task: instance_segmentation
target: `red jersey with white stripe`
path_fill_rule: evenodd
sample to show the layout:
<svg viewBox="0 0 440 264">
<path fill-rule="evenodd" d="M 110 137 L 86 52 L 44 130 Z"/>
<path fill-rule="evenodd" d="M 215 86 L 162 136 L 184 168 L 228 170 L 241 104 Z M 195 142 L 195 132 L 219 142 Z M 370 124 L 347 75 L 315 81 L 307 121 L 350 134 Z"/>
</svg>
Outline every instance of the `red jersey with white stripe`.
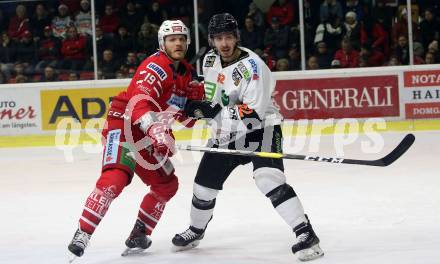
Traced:
<svg viewBox="0 0 440 264">
<path fill-rule="evenodd" d="M 177 70 L 173 67 L 173 62 L 163 51 L 160 51 L 150 56 L 140 64 L 126 91 L 122 92 L 117 96 L 113 98 L 112 107 L 118 105 L 125 104 L 130 101 L 135 102 L 132 113 L 130 110 L 132 123 L 135 123 L 142 116 L 150 111 L 158 112 L 162 112 L 173 107 L 173 112 L 177 112 L 181 113 L 187 100 L 187 89 L 188 85 L 196 74 L 191 65 L 184 60 L 180 62 Z"/>
</svg>

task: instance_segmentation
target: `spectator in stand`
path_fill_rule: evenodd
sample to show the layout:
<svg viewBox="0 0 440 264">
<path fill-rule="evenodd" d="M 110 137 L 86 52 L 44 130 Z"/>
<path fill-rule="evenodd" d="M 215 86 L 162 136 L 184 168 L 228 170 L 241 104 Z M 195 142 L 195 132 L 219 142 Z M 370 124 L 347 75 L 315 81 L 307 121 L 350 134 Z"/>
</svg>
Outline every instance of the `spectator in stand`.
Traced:
<svg viewBox="0 0 440 264">
<path fill-rule="evenodd" d="M 398 58 L 394 55 L 392 55 L 389 60 L 388 65 L 389 66 L 397 66 L 401 65 L 401 63 Z"/>
<path fill-rule="evenodd" d="M 120 60 L 124 59 L 129 51 L 134 51 L 135 49 L 135 43 L 133 37 L 129 35 L 126 27 L 121 25 L 118 30 L 118 34 L 116 35 L 114 39 L 113 50 L 115 50 L 115 54 L 114 55 L 116 59 Z"/>
<path fill-rule="evenodd" d="M 9 79 L 8 83 L 26 82 L 28 79 L 25 74 L 25 65 L 22 63 L 18 62 L 14 65 L 13 76 L 13 77 Z"/>
<path fill-rule="evenodd" d="M 103 51 L 103 59 L 99 62 L 98 66 L 102 72 L 104 80 L 105 79 L 114 79 L 116 71 L 119 69 L 120 65 L 116 59 L 114 58 L 112 50 L 108 49 Z"/>
<path fill-rule="evenodd" d="M 285 26 L 292 25 L 294 21 L 294 9 L 293 5 L 290 1 L 284 0 L 276 0 L 272 5 L 267 13 L 266 19 L 268 24 L 272 23 L 274 17 L 278 18 L 279 23 L 281 26 Z"/>
<path fill-rule="evenodd" d="M 110 4 L 106 4 L 105 7 L 105 13 L 99 20 L 98 26 L 102 29 L 103 32 L 105 37 L 113 38 L 115 33 L 116 33 L 120 24 L 119 17 L 114 13 L 113 6 Z"/>
<path fill-rule="evenodd" d="M 432 41 L 428 46 L 428 52 L 433 53 L 436 59 L 436 61 L 440 61 L 440 54 L 438 45 L 438 41 L 436 40 Z"/>
<path fill-rule="evenodd" d="M 437 62 L 434 54 L 430 52 L 427 52 L 425 56 L 425 63 L 428 64 L 436 64 Z"/>
<path fill-rule="evenodd" d="M 44 68 L 44 72 L 42 76 L 41 77 L 40 82 L 52 82 L 59 81 L 58 75 L 55 71 L 55 69 L 49 66 L 48 66 Z"/>
<path fill-rule="evenodd" d="M 104 34 L 101 28 L 99 27 L 97 27 L 95 28 L 96 32 L 96 42 L 98 58 L 98 62 L 100 59 L 100 54 L 103 54 L 103 51 L 106 49 L 113 49 L 113 43 L 112 39 L 107 38 L 109 37 L 104 36 Z"/>
<path fill-rule="evenodd" d="M 60 4 L 63 4 L 67 6 L 71 14 L 75 14 L 79 12 L 80 8 L 80 1 L 78 0 L 59 0 Z M 95 2 L 97 2 L 96 0 Z"/>
<path fill-rule="evenodd" d="M 330 68 L 332 60 L 333 60 L 333 54 L 329 53 L 325 42 L 321 41 L 316 46 L 316 51 L 314 56 L 317 58 L 320 70 L 321 69 L 326 69 Z"/>
<path fill-rule="evenodd" d="M 288 52 L 289 70 L 293 70 L 293 71 L 297 70 L 301 70 L 301 54 L 296 43 L 293 43 L 289 48 Z"/>
<path fill-rule="evenodd" d="M 346 39 L 343 39 L 341 43 L 341 49 L 337 50 L 335 54 L 334 59 L 339 60 L 341 65 L 341 68 L 354 68 L 359 66 L 359 53 L 355 50 L 352 48 L 350 40 Z"/>
<path fill-rule="evenodd" d="M 275 71 L 288 71 L 289 69 L 289 63 L 288 59 L 284 58 L 281 58 L 277 60 L 276 65 Z"/>
<path fill-rule="evenodd" d="M 362 25 L 361 23 L 357 21 L 357 16 L 355 12 L 351 11 L 350 11 L 346 13 L 345 17 L 345 21 L 343 29 L 343 38 L 348 39 L 349 39 L 352 45 L 353 49 L 360 50 L 361 42 L 365 41 L 365 33 L 363 32 Z"/>
<path fill-rule="evenodd" d="M 402 35 L 398 37 L 398 42 L 396 47 L 394 51 L 394 54 L 402 65 L 408 65 L 409 63 L 409 49 L 408 40 L 406 35 Z"/>
<path fill-rule="evenodd" d="M 403 35 L 407 37 L 408 35 L 408 25 L 407 18 L 408 20 L 407 11 L 404 7 L 401 12 L 397 23 L 395 23 L 392 29 L 392 38 L 394 47 L 398 45 L 399 37 Z M 418 25 L 412 21 L 413 39 L 415 41 L 419 40 L 419 38 Z M 404 62 L 401 63 L 405 64 Z"/>
<path fill-rule="evenodd" d="M 147 12 L 148 21 L 151 23 L 156 25 L 159 26 L 163 21 L 168 19 L 168 16 L 166 10 L 161 7 L 158 1 L 153 1 L 151 4 L 151 5 Z"/>
<path fill-rule="evenodd" d="M 29 80 L 30 79 L 26 76 L 22 74 L 20 74 L 16 76 L 13 81 L 15 83 L 27 83 Z"/>
<path fill-rule="evenodd" d="M 30 75 L 34 73 L 34 69 L 36 62 L 36 46 L 33 40 L 33 38 L 32 33 L 28 30 L 26 31 L 25 31 L 22 37 L 17 44 L 16 51 L 17 53 L 16 58 L 18 62 L 22 63 L 25 69 L 24 72 L 25 75 Z"/>
<path fill-rule="evenodd" d="M 383 24 L 383 19 L 373 18 L 368 20 L 363 23 L 363 27 L 364 31 L 360 31 L 365 35 L 364 39 L 368 39 L 364 43 L 368 42 L 372 43 L 370 47 L 374 50 L 377 50 L 383 53 L 387 58 L 390 52 L 389 41 L 389 35 L 385 28 Z"/>
<path fill-rule="evenodd" d="M 66 34 L 68 27 L 74 24 L 74 22 L 70 16 L 68 7 L 64 4 L 60 4 L 58 7 L 58 15 L 53 18 L 52 21 L 51 28 L 52 26 L 53 36 L 62 39 L 66 38 Z"/>
<path fill-rule="evenodd" d="M 8 31 L 7 30 L 7 29 L 9 25 L 9 19 L 7 15 L 3 10 L 4 9 L 0 9 L 0 32 Z"/>
<path fill-rule="evenodd" d="M 364 14 L 364 8 L 360 2 L 359 0 L 347 0 L 346 3 L 345 8 L 345 12 L 343 13 L 347 13 L 351 11 L 354 12 L 355 12 L 357 20 L 359 22 L 363 20 Z"/>
<path fill-rule="evenodd" d="M 137 32 L 139 32 L 140 28 L 142 24 L 143 18 L 142 14 L 135 8 L 135 3 L 132 1 L 128 1 L 125 9 L 122 13 L 121 18 L 121 25 L 125 26 L 128 29 L 131 36 L 136 36 Z"/>
<path fill-rule="evenodd" d="M 307 61 L 307 69 L 310 70 L 316 70 L 320 69 L 318 61 L 318 58 L 315 56 L 310 56 L 308 60 Z"/>
<path fill-rule="evenodd" d="M 127 55 L 127 57 L 124 64 L 123 64 L 127 70 L 128 71 L 130 69 L 134 69 L 136 70 L 140 62 L 139 61 L 137 58 L 135 53 L 133 52 L 128 52 Z"/>
<path fill-rule="evenodd" d="M 245 20 L 245 25 L 243 29 L 241 30 L 240 35 L 241 45 L 252 50 L 254 50 L 257 48 L 263 48 L 263 41 L 264 35 L 260 28 L 256 27 L 252 18 L 253 17 L 247 17 Z"/>
<path fill-rule="evenodd" d="M 386 4 L 387 0 L 376 0 L 376 4 L 373 8 L 372 14 L 377 17 L 377 20 L 381 22 L 382 25 L 386 32 L 390 33 L 391 31 L 392 26 L 394 14 L 393 8 L 387 5 Z M 389 42 L 391 37 L 389 33 Z"/>
<path fill-rule="evenodd" d="M 79 35 L 75 26 L 70 26 L 67 30 L 67 35 L 66 39 L 62 41 L 61 53 L 63 58 L 62 65 L 63 69 L 79 71 L 82 70 L 82 66 L 86 57 L 86 37 Z"/>
<path fill-rule="evenodd" d="M 6 78 L 6 79 L 10 79 L 11 76 L 14 68 L 14 64 L 16 60 L 16 46 L 7 33 L 8 32 L 3 32 L 2 34 L 1 32 L 0 49 L 0 71 L 1 71 L 5 74 Z"/>
<path fill-rule="evenodd" d="M 26 13 L 27 13 L 25 5 L 21 4 L 18 4 L 16 8 L 16 15 L 11 18 L 9 22 L 8 33 L 9 37 L 14 41 L 18 41 L 23 37 L 24 33 L 25 32 L 29 30 L 29 18 L 28 18 Z"/>
<path fill-rule="evenodd" d="M 76 72 L 73 71 L 69 73 L 68 77 L 68 81 L 76 81 L 80 79 L 79 76 L 80 75 Z"/>
<path fill-rule="evenodd" d="M 80 9 L 78 13 L 75 17 L 75 25 L 77 29 L 79 34 L 86 36 L 92 36 L 92 21 L 90 5 L 90 1 L 88 0 L 81 0 L 80 3 Z"/>
<path fill-rule="evenodd" d="M 413 45 L 413 46 L 414 64 L 416 65 L 425 64 L 424 58 L 425 56 L 425 52 L 422 43 L 418 42 L 414 42 Z"/>
<path fill-rule="evenodd" d="M 120 70 L 116 71 L 116 73 L 115 78 L 118 79 L 123 79 L 128 78 L 127 74 Z"/>
<path fill-rule="evenodd" d="M 157 32 L 152 24 L 146 23 L 144 23 L 141 27 L 141 29 L 138 35 L 136 43 L 137 51 L 138 52 L 146 55 L 147 54 L 152 54 L 158 48 L 157 45 Z"/>
<path fill-rule="evenodd" d="M 431 9 L 426 9 L 424 12 L 424 18 L 420 23 L 420 31 L 421 41 L 425 49 L 427 49 L 429 44 L 434 40 L 439 40 L 440 38 L 440 24 L 436 16 Z"/>
<path fill-rule="evenodd" d="M 35 69 L 36 73 L 41 73 L 46 66 L 49 66 L 53 68 L 58 68 L 59 66 L 60 53 L 61 43 L 59 39 L 53 36 L 51 27 L 47 25 L 44 29 L 44 35 L 37 43 L 37 63 Z"/>
<path fill-rule="evenodd" d="M 385 62 L 385 58 L 384 54 L 376 49 L 372 49 L 370 44 L 366 44 L 362 45 L 361 50 L 359 54 L 361 60 L 366 64 L 362 67 L 376 67 L 383 66 Z"/>
<path fill-rule="evenodd" d="M 246 17 L 251 17 L 254 22 L 255 26 L 260 28 L 260 29 L 264 28 L 265 23 L 264 16 L 263 12 L 259 9 L 257 5 L 252 1 L 249 5 L 249 9 L 247 13 Z"/>
<path fill-rule="evenodd" d="M 51 25 L 51 20 L 44 4 L 40 3 L 36 5 L 34 14 L 31 20 L 31 24 L 30 24 L 34 38 L 34 41 L 37 43 L 43 36 L 44 38 L 44 28 Z"/>
<path fill-rule="evenodd" d="M 266 30 L 264 38 L 264 44 L 265 48 L 269 50 L 270 54 L 274 55 L 275 59 L 282 58 L 287 56 L 287 51 L 289 36 L 289 29 L 285 26 L 280 25 L 278 17 L 273 17 L 270 28 Z"/>
<path fill-rule="evenodd" d="M 338 17 L 340 21 L 342 20 L 343 16 L 343 11 L 341 3 L 337 0 L 324 0 L 320 7 L 320 19 L 321 23 L 326 23 L 327 21 L 331 21 L 330 18 L 333 17 Z"/>
<path fill-rule="evenodd" d="M 339 17 L 335 16 L 331 16 L 327 22 L 321 24 L 317 27 L 315 36 L 314 41 L 315 45 L 321 42 L 325 42 L 327 46 L 328 51 L 333 54 L 340 46 L 340 44 L 343 38 L 343 26 Z"/>
</svg>

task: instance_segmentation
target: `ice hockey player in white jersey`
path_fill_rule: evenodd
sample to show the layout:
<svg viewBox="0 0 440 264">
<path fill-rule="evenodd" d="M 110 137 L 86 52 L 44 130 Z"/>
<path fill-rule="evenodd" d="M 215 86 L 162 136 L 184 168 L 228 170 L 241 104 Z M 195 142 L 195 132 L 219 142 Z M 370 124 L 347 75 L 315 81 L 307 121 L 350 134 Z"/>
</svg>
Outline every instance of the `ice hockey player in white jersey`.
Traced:
<svg viewBox="0 0 440 264">
<path fill-rule="evenodd" d="M 273 103 L 271 96 L 275 86 L 275 82 L 270 71 L 263 61 L 253 52 L 243 47 L 238 47 L 239 35 L 237 22 L 232 15 L 225 13 L 214 15 L 211 19 L 208 27 L 209 41 L 212 49 L 205 57 L 203 63 L 203 72 L 205 79 L 205 100 L 193 100 L 186 103 L 185 110 L 187 115 L 194 118 L 207 120 L 212 128 L 215 136 L 207 143 L 210 147 L 282 153 L 282 146 L 281 115 Z M 276 211 L 295 232 L 297 239 L 296 243 L 292 246 L 292 251 L 302 261 L 311 260 L 322 256 L 323 252 L 319 246 L 319 239 L 315 233 L 299 199 L 293 189 L 286 181 L 282 159 L 240 156 L 214 153 L 205 153 L 199 166 L 194 182 L 192 204 L 190 215 L 190 227 L 183 232 L 174 236 L 172 242 L 176 251 L 186 250 L 197 246 L 203 237 L 209 222 L 212 218 L 217 196 L 227 178 L 237 166 L 249 163 L 253 163 L 253 177 L 257 186 L 266 197 L 270 199 Z"/>
</svg>

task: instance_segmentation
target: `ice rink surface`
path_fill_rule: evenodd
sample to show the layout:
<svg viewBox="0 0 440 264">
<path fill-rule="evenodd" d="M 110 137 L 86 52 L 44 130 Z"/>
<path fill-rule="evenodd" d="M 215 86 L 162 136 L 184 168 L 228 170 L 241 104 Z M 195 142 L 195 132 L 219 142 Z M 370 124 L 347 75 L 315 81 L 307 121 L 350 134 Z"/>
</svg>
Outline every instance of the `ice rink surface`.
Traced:
<svg viewBox="0 0 440 264">
<path fill-rule="evenodd" d="M 288 181 L 294 188 L 301 200 L 321 241 L 321 246 L 325 253 L 324 257 L 311 263 L 358 264 L 394 263 L 404 264 L 417 263 L 436 264 L 440 262 L 440 132 L 418 132 L 414 146 L 391 166 L 385 168 L 286 160 L 285 164 Z M 253 182 L 250 165 L 238 167 L 225 184 L 225 190 L 219 194 L 215 212 L 206 234 L 199 247 L 191 251 L 176 253 L 170 252 L 172 235 L 186 229 L 189 222 L 189 211 L 192 194 L 192 183 L 200 155 L 182 151 L 174 160 L 181 187 L 176 196 L 168 204 L 161 221 L 153 233 L 153 245 L 144 255 L 123 258 L 119 255 L 124 248 L 124 242 L 134 224 L 139 204 L 147 189 L 136 177 L 132 183 L 113 204 L 92 238 L 90 246 L 83 257 L 73 263 L 101 264 L 172 263 L 178 264 L 201 263 L 219 264 L 300 263 L 289 249 L 295 240 L 292 232 L 273 209 L 269 201 L 259 191 Z M 73 236 L 85 199 L 93 188 L 100 171 L 100 154 L 85 152 L 82 146 L 74 149 L 73 162 L 67 162 L 61 150 L 53 148 L 0 149 L 0 208 L 1 212 L 0 239 L 0 263 L 17 264 L 54 264 L 67 263 L 67 246 Z M 386 154 L 403 138 L 404 133 L 384 133 L 385 148 L 379 153 L 367 154 L 360 152 L 362 138 L 344 149 L 345 157 L 374 159 Z M 321 137 L 318 152 L 322 154 L 335 155 L 333 136 Z M 294 142 L 286 142 L 285 152 L 295 149 Z M 305 148 L 296 153 L 307 154 L 310 149 Z M 305 146 L 310 145 L 311 138 L 304 138 Z"/>
</svg>

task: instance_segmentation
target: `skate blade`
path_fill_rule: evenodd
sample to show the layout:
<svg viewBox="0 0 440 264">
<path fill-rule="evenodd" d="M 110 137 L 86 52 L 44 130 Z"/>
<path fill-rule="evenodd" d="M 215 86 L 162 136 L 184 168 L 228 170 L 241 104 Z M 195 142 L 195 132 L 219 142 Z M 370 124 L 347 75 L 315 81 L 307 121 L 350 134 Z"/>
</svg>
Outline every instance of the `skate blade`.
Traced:
<svg viewBox="0 0 440 264">
<path fill-rule="evenodd" d="M 78 257 L 72 253 L 69 252 L 68 255 L 68 263 L 70 263 L 68 264 L 73 263 L 73 261 Z"/>
<path fill-rule="evenodd" d="M 188 250 L 196 247 L 200 244 L 200 240 L 197 240 L 193 242 L 188 244 L 189 245 L 183 246 L 177 246 L 175 245 L 171 248 L 172 252 L 179 252 Z"/>
<path fill-rule="evenodd" d="M 134 255 L 139 254 L 145 251 L 147 249 L 139 248 L 126 248 L 121 254 L 121 256 L 125 257 L 126 256 Z"/>
<path fill-rule="evenodd" d="M 301 261 L 308 261 L 313 260 L 317 258 L 321 257 L 325 254 L 319 246 L 319 244 L 318 244 L 306 249 L 299 251 L 298 252 L 298 259 Z"/>
</svg>

